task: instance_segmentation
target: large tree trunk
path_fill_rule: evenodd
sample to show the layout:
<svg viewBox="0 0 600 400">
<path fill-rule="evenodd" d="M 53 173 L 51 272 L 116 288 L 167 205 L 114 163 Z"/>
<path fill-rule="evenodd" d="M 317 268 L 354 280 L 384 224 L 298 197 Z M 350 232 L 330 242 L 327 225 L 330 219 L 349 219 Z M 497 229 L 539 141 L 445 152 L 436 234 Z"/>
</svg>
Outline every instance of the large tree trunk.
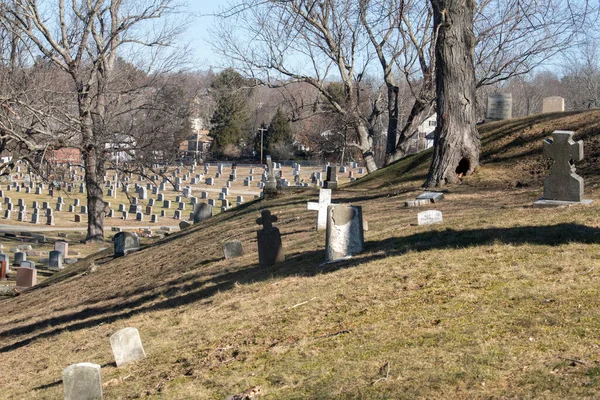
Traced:
<svg viewBox="0 0 600 400">
<path fill-rule="evenodd" d="M 378 168 L 375 161 L 373 150 L 373 137 L 369 133 L 369 129 L 365 124 L 358 116 L 354 116 L 355 126 L 359 142 L 359 148 L 361 151 L 368 173 L 375 172 Z"/>
<path fill-rule="evenodd" d="M 95 134 L 95 128 L 91 110 L 91 100 L 89 94 L 89 88 L 81 84 L 78 87 L 78 104 L 80 116 L 80 122 L 82 138 L 82 155 L 84 163 L 85 175 L 85 181 L 87 193 L 88 221 L 88 229 L 86 241 L 104 241 L 104 226 L 105 204 L 103 200 L 103 187 L 105 169 L 104 148 L 99 148 L 97 138 Z"/>
<path fill-rule="evenodd" d="M 399 121 L 399 104 L 398 106 L 399 87 L 389 82 L 387 84 L 387 93 L 388 101 L 387 105 L 388 111 L 388 125 L 387 132 L 386 155 L 386 165 L 388 162 L 387 157 L 395 152 L 398 138 L 397 134 Z"/>
<path fill-rule="evenodd" d="M 439 31 L 435 54 L 436 63 L 437 124 L 435 134 L 434 155 L 425 186 L 442 186 L 447 183 L 456 183 L 461 176 L 472 173 L 479 163 L 480 142 L 475 123 L 475 82 L 473 58 L 474 53 L 473 17 L 475 5 L 473 0 L 430 0 L 434 11 L 434 29 Z"/>
<path fill-rule="evenodd" d="M 85 180 L 87 191 L 88 217 L 88 229 L 86 241 L 104 241 L 104 229 L 105 203 L 103 200 L 103 187 L 104 179 L 105 161 L 100 149 L 100 156 L 98 150 L 95 146 L 90 146 L 84 149 L 83 155 L 85 166 Z"/>
</svg>

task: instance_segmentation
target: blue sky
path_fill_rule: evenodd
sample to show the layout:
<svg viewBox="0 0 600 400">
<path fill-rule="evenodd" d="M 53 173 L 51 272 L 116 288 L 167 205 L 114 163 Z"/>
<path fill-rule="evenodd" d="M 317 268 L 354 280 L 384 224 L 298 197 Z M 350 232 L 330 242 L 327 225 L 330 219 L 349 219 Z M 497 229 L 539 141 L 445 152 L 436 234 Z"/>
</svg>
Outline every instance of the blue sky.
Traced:
<svg viewBox="0 0 600 400">
<path fill-rule="evenodd" d="M 215 18 L 207 15 L 218 12 L 219 7 L 223 6 L 225 2 L 222 0 L 188 0 L 188 8 L 191 14 L 195 15 L 188 30 L 182 39 L 186 43 L 190 43 L 193 52 L 192 63 L 193 61 L 192 69 L 207 70 L 211 65 L 215 67 L 218 63 L 218 57 L 213 54 L 211 50 L 208 28 L 214 24 Z"/>
</svg>

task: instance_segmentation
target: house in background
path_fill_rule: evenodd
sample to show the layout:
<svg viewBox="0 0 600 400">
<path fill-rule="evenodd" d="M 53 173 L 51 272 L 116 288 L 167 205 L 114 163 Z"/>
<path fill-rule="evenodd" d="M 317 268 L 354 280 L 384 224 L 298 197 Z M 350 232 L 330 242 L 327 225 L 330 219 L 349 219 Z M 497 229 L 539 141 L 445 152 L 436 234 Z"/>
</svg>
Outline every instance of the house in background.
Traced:
<svg viewBox="0 0 600 400">
<path fill-rule="evenodd" d="M 46 153 L 45 157 L 45 161 L 50 164 L 55 166 L 62 165 L 82 165 L 82 156 L 81 152 L 78 148 L 70 147 L 65 147 L 54 150 L 50 150 Z"/>
<path fill-rule="evenodd" d="M 211 148 L 214 139 L 208 135 L 209 131 L 207 130 L 199 130 L 198 132 L 191 135 L 184 141 L 180 145 L 179 149 L 181 157 L 184 161 L 195 161 L 200 162 L 205 160 Z"/>
<path fill-rule="evenodd" d="M 437 124 L 437 114 L 435 113 L 426 119 L 419 125 L 418 130 L 420 134 L 423 134 L 423 138 L 425 141 L 425 149 L 433 147 L 434 132 Z"/>
<path fill-rule="evenodd" d="M 408 154 L 415 154 L 430 148 L 434 146 L 434 134 L 437 123 L 437 114 L 434 113 L 420 124 L 417 129 L 418 134 L 413 138 L 410 139 L 410 144 Z"/>
</svg>

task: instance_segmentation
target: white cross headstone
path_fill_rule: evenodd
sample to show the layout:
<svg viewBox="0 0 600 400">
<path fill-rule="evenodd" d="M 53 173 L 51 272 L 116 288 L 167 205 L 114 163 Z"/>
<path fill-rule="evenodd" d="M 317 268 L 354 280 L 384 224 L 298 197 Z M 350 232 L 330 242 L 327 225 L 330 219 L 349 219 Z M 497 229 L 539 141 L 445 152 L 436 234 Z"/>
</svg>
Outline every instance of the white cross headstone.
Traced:
<svg viewBox="0 0 600 400">
<path fill-rule="evenodd" d="M 317 226 L 316 224 L 317 230 L 322 230 L 326 229 L 327 223 L 327 208 L 331 203 L 331 189 L 320 189 L 319 196 L 319 203 L 311 202 L 307 203 L 307 209 L 309 210 L 318 211 Z"/>
</svg>

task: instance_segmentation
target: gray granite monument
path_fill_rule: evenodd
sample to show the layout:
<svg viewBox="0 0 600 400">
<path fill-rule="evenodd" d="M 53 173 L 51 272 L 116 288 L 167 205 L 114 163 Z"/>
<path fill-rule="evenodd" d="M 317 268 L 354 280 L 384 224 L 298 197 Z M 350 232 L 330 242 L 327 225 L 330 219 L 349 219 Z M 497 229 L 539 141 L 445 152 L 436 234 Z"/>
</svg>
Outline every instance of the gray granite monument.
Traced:
<svg viewBox="0 0 600 400">
<path fill-rule="evenodd" d="M 551 139 L 545 139 L 543 145 L 543 155 L 553 160 L 549 176 L 544 179 L 544 191 L 543 198 L 534 203 L 536 207 L 565 205 L 574 204 L 590 204 L 591 200 L 583 200 L 584 186 L 583 178 L 576 174 L 574 162 L 583 160 L 583 143 L 581 140 L 576 142 L 572 140 L 573 131 L 553 131 Z"/>
</svg>

